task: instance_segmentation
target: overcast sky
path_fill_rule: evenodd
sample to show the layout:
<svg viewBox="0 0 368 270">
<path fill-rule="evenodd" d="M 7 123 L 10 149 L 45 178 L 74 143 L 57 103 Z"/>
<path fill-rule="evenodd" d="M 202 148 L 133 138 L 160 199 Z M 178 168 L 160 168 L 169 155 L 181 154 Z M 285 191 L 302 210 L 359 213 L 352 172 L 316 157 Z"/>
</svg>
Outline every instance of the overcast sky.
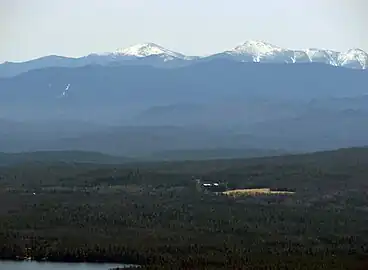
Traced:
<svg viewBox="0 0 368 270">
<path fill-rule="evenodd" d="M 0 62 L 26 60 L 50 54 L 70 56 L 80 56 L 95 52 L 113 51 L 117 48 L 126 47 L 138 43 L 153 42 L 170 49 L 190 55 L 208 54 L 229 49 L 247 40 L 263 40 L 284 47 L 296 49 L 312 47 L 327 48 L 342 51 L 357 47 L 368 51 L 368 0 L 363 0 L 0 0 Z"/>
</svg>

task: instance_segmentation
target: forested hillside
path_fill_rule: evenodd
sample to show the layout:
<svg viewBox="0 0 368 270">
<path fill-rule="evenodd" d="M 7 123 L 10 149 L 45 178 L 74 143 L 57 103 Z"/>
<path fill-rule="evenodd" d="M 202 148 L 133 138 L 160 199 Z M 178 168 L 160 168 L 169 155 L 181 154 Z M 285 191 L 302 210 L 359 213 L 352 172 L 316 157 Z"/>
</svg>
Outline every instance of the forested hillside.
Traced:
<svg viewBox="0 0 368 270">
<path fill-rule="evenodd" d="M 357 148 L 303 155 L 251 159 L 142 163 L 111 165 L 64 163 L 44 163 L 4 166 L 0 168 L 0 256 L 4 259 L 14 259 L 28 257 L 38 260 L 63 261 L 110 261 L 143 265 L 147 269 L 352 269 L 367 269 L 368 265 L 368 214 L 368 182 L 368 148 Z M 289 189 L 296 192 L 291 195 L 273 195 L 233 197 L 197 190 L 195 179 L 227 183 L 228 189 L 255 188 Z"/>
</svg>

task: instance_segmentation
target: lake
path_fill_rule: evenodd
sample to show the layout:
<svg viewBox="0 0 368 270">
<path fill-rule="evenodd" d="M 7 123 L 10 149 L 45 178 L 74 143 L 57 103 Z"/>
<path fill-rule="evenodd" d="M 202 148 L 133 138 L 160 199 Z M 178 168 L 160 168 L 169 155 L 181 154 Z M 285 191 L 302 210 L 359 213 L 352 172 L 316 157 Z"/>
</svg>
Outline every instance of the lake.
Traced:
<svg viewBox="0 0 368 270">
<path fill-rule="evenodd" d="M 3 270 L 107 270 L 115 267 L 119 267 L 123 268 L 125 266 L 122 264 L 108 264 L 86 263 L 62 263 L 40 262 L 16 261 L 0 261 L 0 269 Z M 129 267 L 126 264 L 125 267 Z"/>
</svg>

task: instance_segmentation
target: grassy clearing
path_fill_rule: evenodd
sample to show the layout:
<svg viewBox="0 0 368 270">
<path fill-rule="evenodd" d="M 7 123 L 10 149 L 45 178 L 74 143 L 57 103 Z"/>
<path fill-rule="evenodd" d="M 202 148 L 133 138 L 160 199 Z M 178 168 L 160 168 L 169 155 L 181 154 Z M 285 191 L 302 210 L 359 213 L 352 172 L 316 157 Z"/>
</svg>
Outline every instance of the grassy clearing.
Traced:
<svg viewBox="0 0 368 270">
<path fill-rule="evenodd" d="M 274 191 L 269 188 L 261 188 L 257 189 L 242 189 L 230 190 L 223 192 L 223 194 L 231 196 L 246 196 L 265 195 L 291 195 L 295 193 L 296 192 L 284 191 Z"/>
</svg>

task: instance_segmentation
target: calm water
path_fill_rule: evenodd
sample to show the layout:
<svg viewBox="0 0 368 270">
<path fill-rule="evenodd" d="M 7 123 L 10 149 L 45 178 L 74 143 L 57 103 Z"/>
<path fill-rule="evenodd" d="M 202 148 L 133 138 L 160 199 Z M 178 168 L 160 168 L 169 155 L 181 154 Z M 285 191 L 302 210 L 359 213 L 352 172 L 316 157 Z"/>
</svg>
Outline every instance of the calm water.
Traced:
<svg viewBox="0 0 368 270">
<path fill-rule="evenodd" d="M 42 263 L 34 262 L 26 262 L 0 261 L 0 269 L 3 270 L 107 270 L 116 267 L 124 267 L 124 265 L 114 264 L 104 264 L 82 263 L 56 263 L 40 262 Z"/>
</svg>

